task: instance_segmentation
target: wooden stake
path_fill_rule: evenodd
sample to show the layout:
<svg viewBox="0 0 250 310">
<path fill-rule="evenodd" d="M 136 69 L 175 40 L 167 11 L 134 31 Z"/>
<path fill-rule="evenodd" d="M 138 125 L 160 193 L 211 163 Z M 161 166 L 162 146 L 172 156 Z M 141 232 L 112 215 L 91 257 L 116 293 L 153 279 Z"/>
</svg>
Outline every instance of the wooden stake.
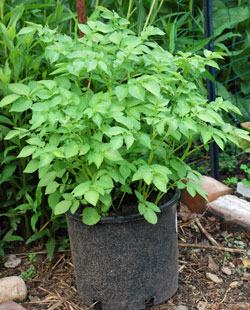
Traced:
<svg viewBox="0 0 250 310">
<path fill-rule="evenodd" d="M 86 15 L 85 4 L 85 0 L 76 0 L 76 6 L 78 19 L 78 23 L 81 24 L 86 24 Z M 84 36 L 84 32 L 83 34 L 79 29 L 79 36 L 82 37 Z"/>
</svg>

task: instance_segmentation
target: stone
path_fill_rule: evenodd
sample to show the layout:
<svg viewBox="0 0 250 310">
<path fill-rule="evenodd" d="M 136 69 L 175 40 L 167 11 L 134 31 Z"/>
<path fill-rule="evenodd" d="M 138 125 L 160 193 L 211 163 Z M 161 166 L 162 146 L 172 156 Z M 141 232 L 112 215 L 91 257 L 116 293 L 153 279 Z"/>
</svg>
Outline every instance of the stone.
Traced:
<svg viewBox="0 0 250 310">
<path fill-rule="evenodd" d="M 240 286 L 240 282 L 236 281 L 234 281 L 229 285 L 231 289 L 232 288 L 236 288 Z"/>
<path fill-rule="evenodd" d="M 188 307 L 183 305 L 180 305 L 176 307 L 175 310 L 188 310 Z"/>
<path fill-rule="evenodd" d="M 249 268 L 250 268 L 250 260 L 248 258 L 244 258 L 242 261 L 242 262 L 244 266 L 244 267 Z"/>
<path fill-rule="evenodd" d="M 206 310 L 208 305 L 208 302 L 204 301 L 200 301 L 197 305 L 197 310 Z"/>
<path fill-rule="evenodd" d="M 182 203 L 180 203 L 180 208 L 178 214 L 181 218 L 183 222 L 187 222 L 193 215 L 186 205 L 185 205 Z"/>
<path fill-rule="evenodd" d="M 206 273 L 206 275 L 207 279 L 208 279 L 214 282 L 215 283 L 220 284 L 218 283 L 223 283 L 223 280 L 214 274 L 210 273 Z"/>
<path fill-rule="evenodd" d="M 209 256 L 208 261 L 208 267 L 211 271 L 216 272 L 219 270 L 219 267 L 215 262 L 211 256 Z"/>
<path fill-rule="evenodd" d="M 21 277 L 15 276 L 11 276 L 9 277 L 5 277 L 1 279 L 0 280 L 0 304 L 9 301 L 13 300 L 18 301 L 22 301 L 26 299 L 27 295 L 27 289 L 26 285 L 24 281 Z"/>
<path fill-rule="evenodd" d="M 250 187 L 245 185 L 241 182 L 240 181 L 237 185 L 237 192 L 243 196 L 249 198 L 250 198 Z"/>
<path fill-rule="evenodd" d="M 250 273 L 244 272 L 242 276 L 242 280 L 246 281 L 250 281 Z"/>
<path fill-rule="evenodd" d="M 240 225 L 246 229 L 250 229 L 250 202 L 248 202 L 233 195 L 227 195 L 220 197 L 215 200 L 214 201 L 207 204 L 209 210 L 213 213 L 217 215 L 222 217 L 227 222 Z"/>
<path fill-rule="evenodd" d="M 1 304 L 0 305 L 0 310 L 27 310 L 18 304 L 12 301 L 8 301 L 8 302 Z"/>
<path fill-rule="evenodd" d="M 8 268 L 14 268 L 18 267 L 21 263 L 21 259 L 16 257 L 17 256 L 12 254 L 7 256 L 7 260 L 4 264 L 5 267 Z"/>
<path fill-rule="evenodd" d="M 232 193 L 232 189 L 222 183 L 211 177 L 207 176 L 202 176 L 201 178 L 201 182 L 200 186 L 207 194 L 208 201 L 198 194 L 196 194 L 194 198 L 188 193 L 186 189 L 182 190 L 181 198 L 181 202 L 188 207 L 191 212 L 198 213 L 203 213 L 206 209 L 207 202 L 210 202 L 221 196 Z"/>
<path fill-rule="evenodd" d="M 223 266 L 221 270 L 223 273 L 229 276 L 233 273 L 232 272 L 230 268 Z"/>
</svg>

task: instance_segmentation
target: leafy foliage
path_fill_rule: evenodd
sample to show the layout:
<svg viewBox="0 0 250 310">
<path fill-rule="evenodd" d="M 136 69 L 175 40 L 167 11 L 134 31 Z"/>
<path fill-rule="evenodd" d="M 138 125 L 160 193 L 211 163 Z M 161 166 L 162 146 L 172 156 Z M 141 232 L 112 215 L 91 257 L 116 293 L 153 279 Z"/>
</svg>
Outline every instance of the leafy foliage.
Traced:
<svg viewBox="0 0 250 310">
<path fill-rule="evenodd" d="M 202 81 L 206 76 L 206 65 L 217 67 L 214 58 L 222 58 L 218 53 L 204 52 L 205 57 L 180 52 L 173 56 L 148 37 L 165 35 L 159 28 L 148 27 L 138 36 L 128 28 L 129 21 L 106 9 L 102 8 L 92 15 L 87 24 L 78 26 L 86 35 L 78 40 L 54 31 L 46 32 L 38 25 L 31 25 L 45 46 L 45 55 L 52 67 L 52 78 L 38 81 L 31 80 L 27 83 L 10 83 L 8 89 L 8 94 L 0 103 L 14 114 L 32 112 L 30 123 L 24 131 L 17 126 L 7 134 L 26 140 L 28 145 L 24 146 L 17 157 L 31 159 L 23 172 L 30 173 L 38 171 L 39 182 L 38 188 L 45 188 L 45 193 L 49 195 L 48 201 L 55 215 L 62 214 L 70 210 L 73 214 L 82 205 L 87 205 L 82 214 L 84 223 L 91 225 L 97 224 L 101 216 L 107 216 L 110 209 L 118 209 L 127 194 L 135 194 L 138 200 L 139 212 L 151 223 L 157 223 L 156 212 L 159 212 L 158 204 L 160 200 L 170 189 L 187 187 L 188 192 L 193 196 L 198 192 L 205 195 L 198 185 L 200 175 L 185 163 L 185 159 L 196 150 L 191 148 L 195 139 L 200 137 L 202 144 L 197 148 L 206 147 L 214 140 L 222 150 L 227 139 L 237 144 L 236 134 L 249 140 L 248 132 L 238 129 L 232 131 L 232 127 L 224 122 L 218 112 L 231 110 L 239 114 L 238 108 L 218 97 L 215 102 L 208 104 Z M 153 191 L 157 193 L 154 203 L 147 201 Z M 19 111 L 15 111 L 16 102 L 22 103 Z M 190 179 L 185 185 L 182 179 Z"/>
<path fill-rule="evenodd" d="M 49 228 L 49 238 L 54 236 L 59 227 L 66 227 L 65 220 L 58 219 L 58 223 L 51 223 L 51 209 L 47 207 L 41 190 L 35 190 L 36 175 L 24 175 L 23 171 L 27 163 L 25 158 L 16 158 L 25 144 L 18 137 L 20 129 L 24 137 L 31 113 L 29 109 L 32 103 L 28 100 L 19 100 L 21 95 L 27 95 L 28 88 L 22 82 L 44 78 L 49 74 L 47 63 L 43 55 L 45 45 L 40 40 L 33 28 L 27 27 L 26 21 L 33 20 L 55 27 L 60 31 L 74 32 L 75 15 L 59 1 L 49 0 L 40 0 L 35 3 L 31 0 L 17 1 L 0 1 L 0 36 L 1 40 L 0 55 L 0 93 L 1 99 L 0 112 L 0 158 L 1 162 L 0 171 L 0 200 L 1 204 L 0 215 L 1 219 L 0 242 L 0 254 L 3 255 L 3 246 L 12 241 L 18 241 L 29 238 L 33 234 L 39 232 L 45 228 Z M 19 131 L 9 131 L 12 126 L 18 127 Z M 9 89 L 18 93 L 9 96 Z M 43 30 L 49 33 L 49 29 L 44 28 Z M 13 102 L 12 108 L 7 107 Z M 16 236 L 17 233 L 23 237 Z"/>
</svg>

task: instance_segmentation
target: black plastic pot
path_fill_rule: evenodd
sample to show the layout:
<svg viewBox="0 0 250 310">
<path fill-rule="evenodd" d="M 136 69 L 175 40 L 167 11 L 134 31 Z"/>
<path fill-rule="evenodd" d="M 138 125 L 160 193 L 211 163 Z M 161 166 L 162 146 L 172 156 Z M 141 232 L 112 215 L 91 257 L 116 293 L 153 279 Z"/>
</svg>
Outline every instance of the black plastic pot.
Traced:
<svg viewBox="0 0 250 310">
<path fill-rule="evenodd" d="M 79 296 L 87 306 L 96 301 L 100 301 L 102 310 L 136 310 L 143 309 L 148 305 L 156 305 L 167 300 L 176 292 L 178 285 L 178 258 L 176 216 L 176 204 L 180 195 L 178 190 L 172 199 L 161 207 L 161 212 L 158 216 L 158 223 L 154 225 L 148 224 L 140 214 L 123 217 L 104 217 L 96 226 L 88 226 L 82 223 L 81 218 L 77 215 L 67 214 L 67 220 Z"/>
</svg>

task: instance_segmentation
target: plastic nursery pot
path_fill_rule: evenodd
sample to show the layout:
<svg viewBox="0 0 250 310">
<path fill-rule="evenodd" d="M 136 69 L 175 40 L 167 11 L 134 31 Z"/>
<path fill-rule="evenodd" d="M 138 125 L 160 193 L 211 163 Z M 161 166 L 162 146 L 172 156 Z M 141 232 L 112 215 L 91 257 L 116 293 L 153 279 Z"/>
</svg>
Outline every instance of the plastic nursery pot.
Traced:
<svg viewBox="0 0 250 310">
<path fill-rule="evenodd" d="M 96 226 L 88 226 L 82 223 L 80 215 L 66 214 L 71 246 L 79 296 L 87 306 L 98 300 L 101 305 L 98 309 L 107 310 L 136 310 L 161 303 L 167 300 L 176 292 L 178 285 L 178 259 L 176 209 L 176 204 L 181 193 L 177 190 L 172 199 L 160 207 L 162 212 L 158 214 L 158 223 L 154 225 L 150 224 L 139 214 L 129 216 L 109 217 L 103 217 Z"/>
</svg>

